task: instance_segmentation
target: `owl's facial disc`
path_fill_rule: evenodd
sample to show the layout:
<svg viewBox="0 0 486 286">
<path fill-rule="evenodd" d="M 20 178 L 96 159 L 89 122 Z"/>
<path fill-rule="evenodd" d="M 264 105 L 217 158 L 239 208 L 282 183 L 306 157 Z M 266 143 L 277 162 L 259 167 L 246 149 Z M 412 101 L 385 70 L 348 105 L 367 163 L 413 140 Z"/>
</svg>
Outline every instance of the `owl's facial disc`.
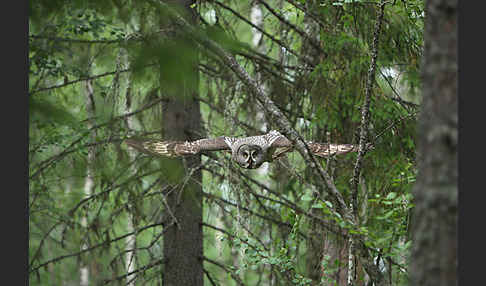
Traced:
<svg viewBox="0 0 486 286">
<path fill-rule="evenodd" d="M 262 161 L 263 153 L 261 147 L 257 145 L 244 145 L 240 147 L 240 153 L 243 160 L 238 162 L 242 168 L 253 169 L 260 167 L 260 165 L 264 162 Z"/>
</svg>

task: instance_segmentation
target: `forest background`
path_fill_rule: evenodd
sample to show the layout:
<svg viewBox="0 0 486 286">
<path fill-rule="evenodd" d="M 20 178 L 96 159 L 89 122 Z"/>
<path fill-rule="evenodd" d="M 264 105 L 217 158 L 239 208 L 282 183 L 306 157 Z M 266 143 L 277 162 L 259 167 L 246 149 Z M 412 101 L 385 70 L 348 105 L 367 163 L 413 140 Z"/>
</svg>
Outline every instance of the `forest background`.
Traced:
<svg viewBox="0 0 486 286">
<path fill-rule="evenodd" d="M 80 1 L 46 1 L 29 2 L 29 280 L 32 285 L 370 285 L 455 285 L 457 189 L 457 109 L 456 1 L 406 1 L 304 1 L 300 0 L 208 1 Z M 258 135 L 276 128 L 296 144 L 296 151 L 256 170 L 241 169 L 232 162 L 228 152 L 209 153 L 182 159 L 149 157 L 128 148 L 122 141 L 131 136 L 162 139 L 193 140 L 205 137 Z M 319 160 L 306 153 L 301 140 L 357 144 L 359 152 Z M 374 146 L 370 151 L 364 148 L 368 142 Z"/>
</svg>

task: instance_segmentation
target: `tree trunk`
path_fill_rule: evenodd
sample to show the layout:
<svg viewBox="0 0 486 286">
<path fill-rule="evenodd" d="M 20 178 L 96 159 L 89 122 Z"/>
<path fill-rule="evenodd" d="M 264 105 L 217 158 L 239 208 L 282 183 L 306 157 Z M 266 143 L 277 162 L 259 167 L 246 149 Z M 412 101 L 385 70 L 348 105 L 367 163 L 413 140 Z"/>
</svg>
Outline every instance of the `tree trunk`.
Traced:
<svg viewBox="0 0 486 286">
<path fill-rule="evenodd" d="M 164 285 L 203 285 L 202 256 L 202 188 L 200 184 L 202 180 L 201 170 L 196 170 L 183 188 L 179 188 L 167 195 L 167 201 L 170 211 L 166 210 L 167 217 L 166 222 L 175 219 L 176 225 L 169 228 L 165 234 L 163 250 L 166 260 L 163 276 Z M 188 130 L 198 130 L 200 122 L 199 103 L 195 99 L 185 103 L 178 99 L 173 99 L 167 103 L 164 115 L 164 128 L 168 132 L 164 132 L 165 138 L 179 140 L 195 140 L 186 134 Z M 180 178 L 181 185 L 186 176 L 190 176 L 189 172 L 200 165 L 201 161 L 200 156 L 193 156 L 185 159 L 187 164 L 184 173 Z"/>
<path fill-rule="evenodd" d="M 193 286 L 203 285 L 203 269 L 202 264 L 203 248 L 202 225 L 202 176 L 201 171 L 196 169 L 201 163 L 201 156 L 192 156 L 182 159 L 167 159 L 167 163 L 175 168 L 167 171 L 179 186 L 167 195 L 167 204 L 170 209 L 166 209 L 166 222 L 176 222 L 173 226 L 168 228 L 163 241 L 163 250 L 165 261 L 163 276 L 163 285 L 169 286 L 189 285 Z M 162 116 L 163 138 L 169 140 L 194 140 L 200 138 L 202 132 L 199 100 L 197 100 L 199 79 L 198 70 L 198 57 L 191 64 L 191 69 L 184 73 L 184 78 L 180 80 L 180 86 L 175 86 L 164 107 Z M 189 6 L 191 1 L 178 1 L 188 12 L 192 12 Z M 196 17 L 191 13 L 192 19 L 188 20 L 195 25 Z M 185 171 L 175 174 L 175 169 L 182 169 Z M 164 73 L 169 71 L 161 71 L 161 77 L 164 77 Z M 165 93 L 166 89 L 162 86 L 161 92 Z M 160 64 L 162 70 L 164 62 Z"/>
<path fill-rule="evenodd" d="M 127 274 L 136 271 L 136 234 L 125 237 L 125 249 L 126 253 L 125 258 L 125 267 Z M 125 103 L 122 109 L 122 114 L 128 114 L 133 112 L 131 102 L 132 104 L 132 85 L 130 76 L 126 76 L 126 81 L 123 83 L 126 84 Z M 131 233 L 135 231 L 134 221 L 135 219 L 132 210 L 132 204 L 129 204 L 129 211 L 127 213 L 127 221 L 126 232 Z M 130 64 L 129 63 L 128 55 L 126 50 L 122 49 L 119 56 L 119 69 L 129 68 Z M 125 119 L 125 122 L 130 135 L 131 135 L 136 128 L 135 117 L 131 116 Z M 136 278 L 135 274 L 131 274 L 126 277 L 126 286 L 135 286 Z M 129 149 L 128 154 L 130 161 L 134 161 L 136 157 L 136 151 Z M 135 165 L 130 165 L 130 172 L 136 176 L 137 170 Z"/>
<path fill-rule="evenodd" d="M 423 96 L 422 107 L 418 129 L 419 138 L 417 155 L 419 171 L 417 180 L 414 190 L 415 207 L 412 225 L 413 237 L 413 246 L 411 255 L 410 278 L 410 285 L 457 285 L 457 279 L 457 157 L 457 124 L 458 120 L 457 107 L 457 1 L 435 0 L 426 1 L 425 44 L 423 68 Z"/>
<path fill-rule="evenodd" d="M 89 197 L 93 192 L 95 186 L 94 177 L 94 168 L 93 166 L 95 158 L 95 147 L 93 146 L 88 148 L 87 169 L 86 177 L 84 187 L 84 191 L 85 197 Z M 93 119 L 95 115 L 95 106 L 93 89 L 90 81 L 86 81 L 86 87 L 85 92 L 87 113 L 89 118 L 88 123 L 88 128 L 92 128 L 94 126 Z M 84 262 L 80 268 L 80 286 L 86 286 L 90 284 L 89 262 Z M 83 228 L 87 228 L 87 214 L 81 218 L 81 224 Z M 95 131 L 91 131 L 90 138 L 91 141 L 94 142 L 96 137 Z M 86 243 L 82 243 L 81 249 L 83 250 L 89 247 Z"/>
</svg>

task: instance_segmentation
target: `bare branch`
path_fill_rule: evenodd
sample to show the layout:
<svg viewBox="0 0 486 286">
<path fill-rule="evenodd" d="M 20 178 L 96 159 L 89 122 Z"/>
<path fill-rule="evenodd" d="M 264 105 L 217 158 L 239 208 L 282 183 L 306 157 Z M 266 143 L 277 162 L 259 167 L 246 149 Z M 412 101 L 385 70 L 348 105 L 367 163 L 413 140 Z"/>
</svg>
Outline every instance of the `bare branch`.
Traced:
<svg viewBox="0 0 486 286">
<path fill-rule="evenodd" d="M 216 284 L 210 275 L 210 273 L 204 268 L 203 267 L 203 271 L 206 275 L 211 284 L 211 285 L 216 286 Z"/>
<path fill-rule="evenodd" d="M 105 285 L 115 281 L 118 281 L 126 278 L 133 274 L 135 274 L 139 272 L 143 272 L 144 271 L 152 268 L 158 265 L 165 263 L 166 260 L 164 259 L 160 259 L 153 262 L 139 268 L 135 269 L 135 270 L 116 277 L 111 279 L 107 279 L 103 281 L 104 286 Z M 136 278 L 136 276 L 130 280 L 131 281 Z"/>
<path fill-rule="evenodd" d="M 126 68 L 128 69 L 118 70 L 114 71 L 92 76 L 81 77 L 81 78 L 71 81 L 65 82 L 62 84 L 46 87 L 37 89 L 30 92 L 29 91 L 29 96 L 33 95 L 37 93 L 54 89 L 60 88 L 74 84 L 78 83 L 79 82 L 91 80 L 96 79 L 107 76 L 112 75 L 119 73 L 122 73 L 127 72 L 133 70 L 133 68 Z M 156 65 L 154 64 L 150 64 L 143 67 L 144 68 Z"/>
<path fill-rule="evenodd" d="M 80 147 L 74 148 L 82 139 L 88 135 L 90 131 L 110 124 L 115 121 L 124 119 L 130 116 L 132 116 L 154 106 L 159 103 L 167 100 L 164 98 L 160 98 L 149 103 L 137 110 L 126 114 L 115 117 L 108 121 L 94 126 L 90 128 L 82 134 L 79 138 L 74 141 L 67 147 L 61 152 L 37 164 L 37 170 L 28 178 L 31 180 L 37 177 L 43 171 L 47 168 L 63 158 L 67 155 L 71 153 L 75 152 L 85 147 L 90 146 L 90 144 L 85 145 Z M 108 142 L 115 142 L 113 141 L 105 141 Z"/>
<path fill-rule="evenodd" d="M 242 20 L 253 28 L 257 30 L 279 45 L 284 48 L 292 54 L 296 56 L 298 58 L 310 65 L 312 66 L 316 65 L 310 59 L 302 55 L 295 51 L 287 45 L 282 42 L 259 27 L 251 22 L 251 21 L 242 16 L 237 12 L 235 11 L 230 7 L 218 1 L 211 1 L 213 2 L 234 14 L 234 15 Z"/>
<path fill-rule="evenodd" d="M 67 38 L 57 37 L 45 36 L 33 35 L 29 35 L 29 38 L 42 40 L 42 39 L 54 41 L 68 42 L 73 43 L 95 44 L 108 44 L 119 43 L 125 40 L 122 39 L 104 40 L 91 40 L 77 39 Z"/>
<path fill-rule="evenodd" d="M 287 0 L 285 1 L 292 4 L 292 5 L 300 10 L 305 13 L 305 15 L 310 17 L 312 19 L 317 23 L 318 23 L 321 28 L 325 27 L 324 26 L 324 23 L 320 20 L 318 15 L 316 15 L 310 11 L 305 7 L 301 4 L 294 0 Z"/>
<path fill-rule="evenodd" d="M 294 30 L 301 36 L 307 40 L 308 40 L 312 47 L 316 49 L 317 51 L 322 52 L 322 49 L 317 41 L 295 25 L 286 20 L 283 16 L 278 13 L 272 8 L 266 2 L 262 0 L 256 0 L 260 3 L 264 5 L 266 9 L 272 13 L 278 20 L 284 23 L 288 26 Z"/>
<path fill-rule="evenodd" d="M 362 106 L 361 114 L 360 135 L 358 149 L 358 154 L 355 165 L 351 183 L 352 199 L 352 208 L 355 215 L 357 218 L 357 208 L 358 182 L 364 155 L 367 150 L 366 145 L 369 120 L 369 112 L 372 90 L 375 79 L 376 63 L 378 52 L 379 37 L 384 14 L 385 2 L 383 2 L 379 7 L 379 13 L 378 18 L 376 21 L 372 45 L 370 67 L 368 71 L 364 102 Z"/>
<path fill-rule="evenodd" d="M 108 241 L 104 241 L 95 245 L 81 250 L 81 251 L 57 257 L 47 261 L 37 266 L 30 269 L 29 274 L 49 264 L 57 262 L 67 258 L 79 256 L 84 253 L 89 252 L 100 247 L 105 246 L 117 241 L 125 238 L 131 235 L 138 234 L 143 231 L 155 227 L 159 226 L 163 226 L 166 224 L 163 222 L 159 222 L 157 223 L 151 224 L 137 229 L 132 232 L 123 235 L 115 238 Z M 171 224 L 167 226 L 163 230 L 164 232 L 173 225 Z"/>
<path fill-rule="evenodd" d="M 238 285 L 242 285 L 243 286 L 245 285 L 235 272 L 233 271 L 228 267 L 221 263 L 211 259 L 205 256 L 203 256 L 203 260 L 215 265 L 221 268 L 225 271 L 228 272 Z"/>
</svg>

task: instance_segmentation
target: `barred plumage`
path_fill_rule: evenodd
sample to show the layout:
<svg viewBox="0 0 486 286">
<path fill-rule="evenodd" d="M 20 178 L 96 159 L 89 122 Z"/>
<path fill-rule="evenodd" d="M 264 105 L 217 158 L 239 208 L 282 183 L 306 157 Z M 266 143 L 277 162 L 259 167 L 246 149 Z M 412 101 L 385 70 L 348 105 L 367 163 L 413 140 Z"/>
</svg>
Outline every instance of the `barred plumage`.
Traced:
<svg viewBox="0 0 486 286">
<path fill-rule="evenodd" d="M 293 151 L 293 143 L 275 129 L 268 133 L 263 135 L 246 137 L 241 138 L 231 137 L 206 138 L 193 141 L 165 141 L 136 139 L 132 138 L 125 141 L 127 145 L 147 154 L 174 157 L 189 155 L 193 155 L 208 151 L 232 150 L 232 158 L 239 166 L 249 169 L 254 169 L 259 167 L 265 162 L 270 162 L 288 152 Z M 357 145 L 347 144 L 334 144 L 311 142 L 307 142 L 310 151 L 315 155 L 321 157 L 326 157 L 330 155 L 338 155 L 358 151 Z"/>
</svg>

